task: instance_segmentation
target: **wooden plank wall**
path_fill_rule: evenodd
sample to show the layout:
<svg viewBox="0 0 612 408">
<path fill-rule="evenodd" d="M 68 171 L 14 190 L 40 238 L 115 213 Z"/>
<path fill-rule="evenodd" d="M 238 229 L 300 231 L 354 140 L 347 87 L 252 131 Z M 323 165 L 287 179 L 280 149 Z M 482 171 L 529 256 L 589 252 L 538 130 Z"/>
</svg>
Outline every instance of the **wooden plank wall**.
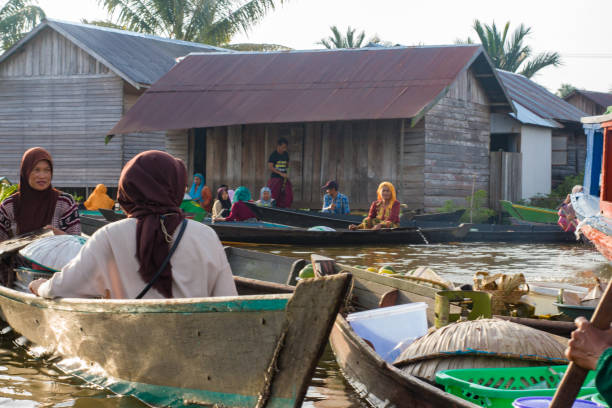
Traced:
<svg viewBox="0 0 612 408">
<path fill-rule="evenodd" d="M 473 182 L 476 189 L 489 190 L 490 109 L 486 95 L 481 86 L 470 70 L 458 75 L 457 80 L 452 84 L 448 92 L 425 116 L 424 208 L 425 212 L 434 212 L 448 200 L 461 205 L 465 205 L 465 198 L 471 194 Z"/>
<path fill-rule="evenodd" d="M 587 116 L 594 116 L 603 114 L 605 112 L 606 108 L 599 105 L 595 103 L 591 100 L 586 98 L 580 94 L 574 94 L 572 97 L 566 100 L 569 103 L 587 114 Z"/>
<path fill-rule="evenodd" d="M 8 176 L 13 181 L 18 180 L 19 165 L 23 152 L 32 146 L 41 146 L 49 150 L 54 159 L 54 185 L 61 187 L 75 187 L 94 186 L 99 183 L 116 186 L 122 165 L 122 137 L 117 137 L 107 145 L 104 144 L 104 136 L 120 118 L 122 113 L 122 79 L 113 75 L 82 76 L 75 75 L 63 77 L 0 78 L 0 174 Z"/>
<path fill-rule="evenodd" d="M 110 70 L 104 65 L 61 35 L 47 26 L 34 38 L 29 41 L 22 49 L 18 51 L 0 65 L 0 77 L 27 77 L 46 76 L 51 77 L 77 75 L 89 75 L 110 74 Z"/>
<path fill-rule="evenodd" d="M 584 171 L 586 158 L 586 136 L 582 128 L 571 128 L 569 127 L 561 129 L 552 129 L 552 137 L 567 137 L 567 165 L 552 165 L 552 188 L 554 188 L 558 185 L 563 182 L 564 178 L 568 176 L 574 176 Z"/>
<path fill-rule="evenodd" d="M 254 125 L 213 128 L 207 130 L 207 184 L 213 188 L 225 183 L 233 187 L 244 185 L 250 189 L 254 197 L 258 197 L 260 188 L 266 184 L 268 179 L 267 159 L 276 146 L 277 139 L 282 136 L 289 140 L 290 176 L 294 190 L 294 208 L 320 208 L 322 200 L 321 186 L 329 179 L 336 179 L 340 185 L 340 190 L 350 198 L 352 209 L 367 209 L 376 195 L 376 188 L 381 181 L 388 180 L 400 187 L 401 121 L 396 120 L 366 121 Z"/>
<path fill-rule="evenodd" d="M 148 150 L 165 150 L 166 132 L 146 132 L 144 133 L 135 133 L 125 134 L 123 137 L 123 153 L 122 162 L 124 164 L 140 152 Z M 130 93 L 124 92 L 124 102 L 123 115 L 135 104 L 137 100 L 144 91 L 137 93 Z"/>
<path fill-rule="evenodd" d="M 425 131 L 424 120 L 419 121 L 414 127 L 410 127 L 410 120 L 405 120 L 403 128 L 403 151 L 402 174 L 402 179 L 400 201 L 405 204 L 411 209 L 420 209 L 424 208 L 424 175 L 425 153 Z"/>
</svg>

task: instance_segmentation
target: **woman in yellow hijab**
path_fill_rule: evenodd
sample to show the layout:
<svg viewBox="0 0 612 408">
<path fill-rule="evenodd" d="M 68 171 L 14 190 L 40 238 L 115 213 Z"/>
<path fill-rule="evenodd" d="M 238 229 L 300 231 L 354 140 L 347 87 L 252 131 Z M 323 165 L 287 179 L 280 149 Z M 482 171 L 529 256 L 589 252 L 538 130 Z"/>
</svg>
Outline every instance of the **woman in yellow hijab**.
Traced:
<svg viewBox="0 0 612 408">
<path fill-rule="evenodd" d="M 85 208 L 88 210 L 94 211 L 100 208 L 107 209 L 112 209 L 114 205 L 114 201 L 107 194 L 107 187 L 103 184 L 98 184 L 92 193 L 84 203 Z"/>
<path fill-rule="evenodd" d="M 368 229 L 377 230 L 383 228 L 395 228 L 399 226 L 400 204 L 396 197 L 396 192 L 392 183 L 388 182 L 382 182 L 379 186 L 377 192 L 378 199 L 372 203 L 368 215 L 360 225 L 350 225 L 349 229 L 353 230 L 360 229 Z"/>
</svg>

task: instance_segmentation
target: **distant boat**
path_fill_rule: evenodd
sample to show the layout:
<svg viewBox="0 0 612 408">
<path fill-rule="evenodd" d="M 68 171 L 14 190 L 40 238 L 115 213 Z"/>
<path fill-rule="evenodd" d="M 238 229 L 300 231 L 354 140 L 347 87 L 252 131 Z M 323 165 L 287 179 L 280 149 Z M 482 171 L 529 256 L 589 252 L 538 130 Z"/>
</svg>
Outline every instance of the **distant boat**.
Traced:
<svg viewBox="0 0 612 408">
<path fill-rule="evenodd" d="M 517 204 L 504 200 L 499 200 L 502 207 L 510 216 L 523 221 L 539 223 L 547 223 L 556 224 L 559 218 L 557 210 L 551 209 Z"/>
</svg>

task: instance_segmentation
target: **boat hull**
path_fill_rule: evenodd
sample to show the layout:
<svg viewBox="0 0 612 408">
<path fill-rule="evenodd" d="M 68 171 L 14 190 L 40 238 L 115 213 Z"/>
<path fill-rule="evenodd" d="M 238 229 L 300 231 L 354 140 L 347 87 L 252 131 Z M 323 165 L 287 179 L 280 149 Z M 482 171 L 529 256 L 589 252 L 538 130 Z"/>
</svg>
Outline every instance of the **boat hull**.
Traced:
<svg viewBox="0 0 612 408">
<path fill-rule="evenodd" d="M 295 407 L 300 405 L 344 295 L 349 279 L 345 274 L 309 280 L 299 284 L 294 294 L 191 299 L 149 300 L 88 300 L 78 299 L 48 300 L 0 287 L 0 309 L 5 319 L 13 329 L 35 344 L 64 358 L 57 367 L 120 394 L 132 395 L 152 405 L 177 407 L 189 403 L 209 405 L 218 404 L 230 407 L 255 407 L 259 398 L 269 398 L 267 407 Z"/>
<path fill-rule="evenodd" d="M 503 209 L 508 212 L 511 216 L 521 220 L 532 222 L 556 224 L 558 220 L 558 215 L 556 211 L 551 209 L 521 205 L 512 203 L 504 200 L 500 200 Z"/>
</svg>

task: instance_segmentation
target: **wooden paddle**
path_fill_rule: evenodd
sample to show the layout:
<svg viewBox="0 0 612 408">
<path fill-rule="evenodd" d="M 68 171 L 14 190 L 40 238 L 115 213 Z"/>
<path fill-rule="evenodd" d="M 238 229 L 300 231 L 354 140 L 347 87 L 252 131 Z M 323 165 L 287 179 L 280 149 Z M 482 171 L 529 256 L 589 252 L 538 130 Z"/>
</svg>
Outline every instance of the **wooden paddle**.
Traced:
<svg viewBox="0 0 612 408">
<path fill-rule="evenodd" d="M 571 361 L 549 407 L 550 408 L 570 408 L 575 400 L 585 380 L 589 370 L 580 367 Z M 602 330 L 608 330 L 612 321 L 612 281 L 610 281 L 600 301 L 595 310 L 590 322 L 595 327 Z"/>
</svg>

